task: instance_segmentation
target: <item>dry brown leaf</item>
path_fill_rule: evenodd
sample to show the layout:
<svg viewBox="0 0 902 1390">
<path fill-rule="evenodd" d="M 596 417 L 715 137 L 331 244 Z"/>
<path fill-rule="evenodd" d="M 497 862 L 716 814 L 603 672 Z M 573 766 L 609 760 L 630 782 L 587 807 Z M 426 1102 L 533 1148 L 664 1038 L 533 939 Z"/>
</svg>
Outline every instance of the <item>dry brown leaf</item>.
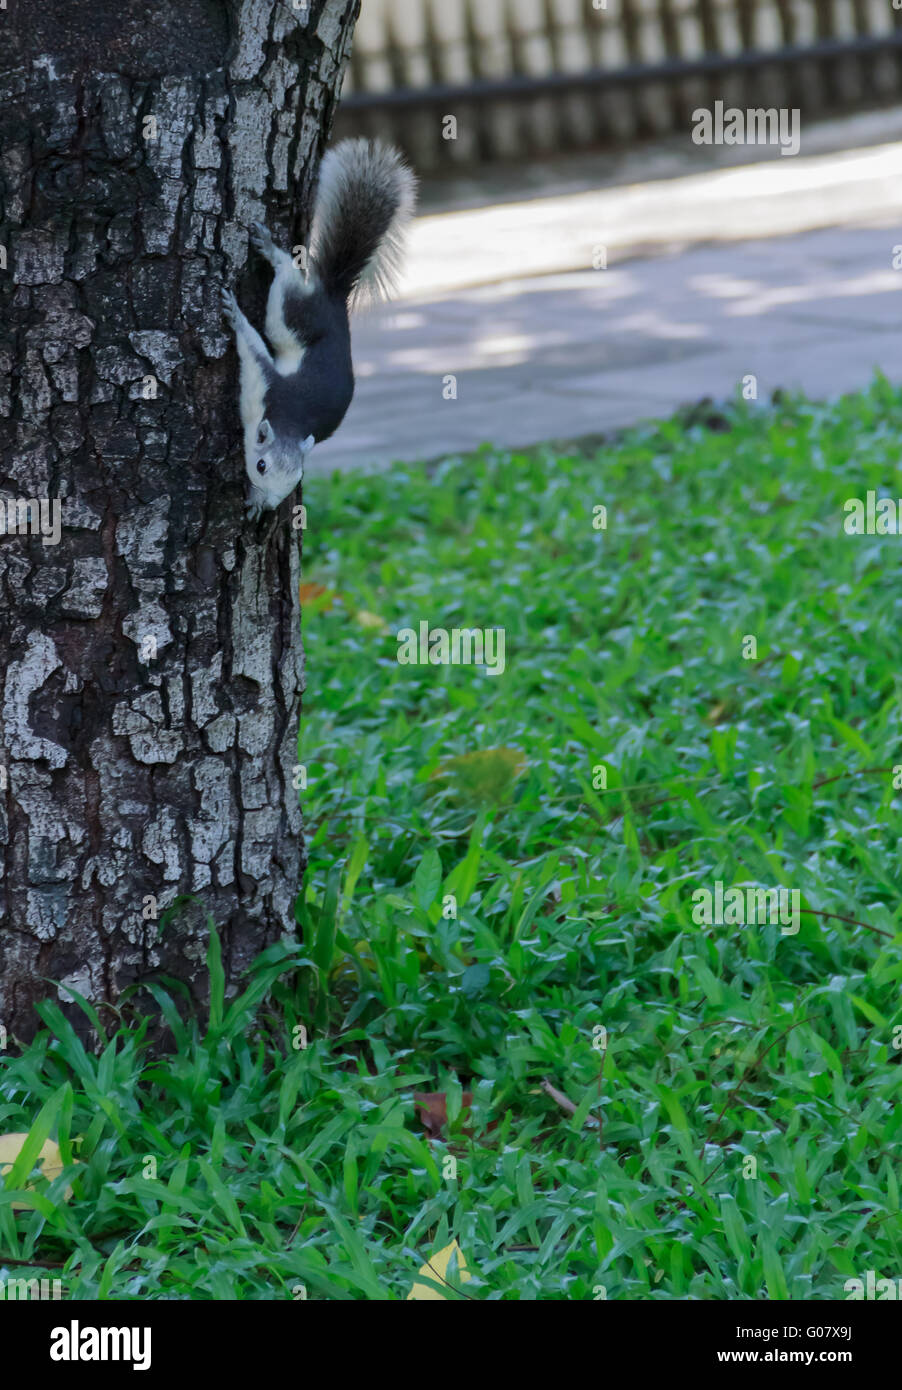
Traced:
<svg viewBox="0 0 902 1390">
<path fill-rule="evenodd" d="M 329 611 L 340 597 L 337 591 L 317 583 L 310 582 L 299 584 L 299 598 L 302 606 L 312 607 L 318 611 Z"/>
<path fill-rule="evenodd" d="M 414 1092 L 414 1099 L 427 1135 L 432 1138 L 440 1138 L 448 1122 L 446 1093 L 430 1093 Z M 461 1116 L 472 1106 L 473 1095 L 471 1091 L 464 1091 L 462 1095 Z M 472 1138 L 472 1131 L 464 1128 L 462 1132 Z"/>
</svg>

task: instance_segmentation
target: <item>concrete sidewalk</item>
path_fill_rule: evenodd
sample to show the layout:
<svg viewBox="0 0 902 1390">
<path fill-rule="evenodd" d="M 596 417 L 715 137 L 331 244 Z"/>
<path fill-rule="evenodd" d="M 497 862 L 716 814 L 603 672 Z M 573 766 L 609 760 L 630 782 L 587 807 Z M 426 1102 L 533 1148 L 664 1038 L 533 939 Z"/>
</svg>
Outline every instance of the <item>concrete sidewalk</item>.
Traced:
<svg viewBox="0 0 902 1390">
<path fill-rule="evenodd" d="M 878 366 L 891 378 L 902 374 L 902 271 L 893 270 L 893 248 L 902 242 L 902 143 L 808 158 L 782 159 L 656 181 L 426 217 L 417 223 L 404 299 L 357 318 L 352 329 L 358 386 L 351 410 L 335 438 L 317 447 L 309 463 L 310 473 L 427 459 L 474 448 L 484 441 L 514 447 L 602 432 L 661 415 L 705 396 L 726 398 L 748 374 L 756 375 L 761 402 L 778 386 L 824 398 L 866 385 Z M 593 247 L 606 246 L 608 269 L 591 270 Z M 447 376 L 456 377 L 457 399 L 442 398 Z"/>
</svg>

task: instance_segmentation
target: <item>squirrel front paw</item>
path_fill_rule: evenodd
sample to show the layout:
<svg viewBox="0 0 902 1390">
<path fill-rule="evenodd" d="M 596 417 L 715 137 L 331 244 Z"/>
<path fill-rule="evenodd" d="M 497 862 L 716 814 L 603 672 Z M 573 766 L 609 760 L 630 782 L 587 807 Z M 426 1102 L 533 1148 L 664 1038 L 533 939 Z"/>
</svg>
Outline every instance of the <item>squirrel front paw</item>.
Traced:
<svg viewBox="0 0 902 1390">
<path fill-rule="evenodd" d="M 221 287 L 220 296 L 221 307 L 223 315 L 233 328 L 236 326 L 239 313 L 239 308 L 236 297 L 233 292 L 225 287 Z"/>
<path fill-rule="evenodd" d="M 260 491 L 251 485 L 246 504 L 246 508 L 247 520 L 252 522 L 259 519 L 266 507 L 265 499 Z"/>
<path fill-rule="evenodd" d="M 249 225 L 248 231 L 250 241 L 257 251 L 269 259 L 273 252 L 273 244 L 271 235 L 268 230 L 262 223 L 255 221 Z"/>
</svg>

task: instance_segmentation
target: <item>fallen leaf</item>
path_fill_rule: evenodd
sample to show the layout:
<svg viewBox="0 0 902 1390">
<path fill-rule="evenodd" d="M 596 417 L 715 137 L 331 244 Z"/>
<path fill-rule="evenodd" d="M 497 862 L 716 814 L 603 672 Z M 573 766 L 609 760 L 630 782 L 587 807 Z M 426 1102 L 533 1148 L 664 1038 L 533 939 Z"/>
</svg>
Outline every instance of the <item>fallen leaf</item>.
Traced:
<svg viewBox="0 0 902 1390">
<path fill-rule="evenodd" d="M 527 768 L 527 759 L 519 749 L 503 747 L 471 752 L 442 761 L 432 777 L 447 779 L 449 789 L 458 799 L 486 803 L 498 803 L 507 799 L 517 779 Z"/>
<path fill-rule="evenodd" d="M 466 1267 L 465 1258 L 456 1240 L 434 1255 L 419 1269 L 419 1277 L 431 1279 L 437 1284 L 448 1278 L 448 1269 L 452 1256 L 456 1256 L 457 1266 L 456 1283 L 453 1275 L 449 1281 L 449 1294 L 458 1283 L 463 1284 L 472 1278 Z M 407 1301 L 448 1301 L 447 1296 L 428 1284 L 415 1282 L 407 1297 Z"/>
<path fill-rule="evenodd" d="M 448 1124 L 446 1093 L 430 1093 L 414 1092 L 414 1100 L 427 1134 L 432 1138 L 440 1138 L 443 1130 Z M 473 1098 L 472 1091 L 463 1091 L 461 1098 L 461 1115 L 471 1107 Z M 471 1137 L 470 1132 L 465 1129 L 464 1133 Z"/>
<path fill-rule="evenodd" d="M 439 1139 L 448 1122 L 446 1093 L 430 1093 L 414 1092 L 414 1100 L 427 1136 L 432 1139 Z M 461 1135 L 471 1139 L 476 1136 L 472 1127 L 462 1123 L 473 1104 L 473 1091 L 463 1091 L 461 1095 L 461 1111 L 458 1119 Z M 493 1120 L 485 1125 L 485 1132 L 489 1133 L 498 1127 L 499 1120 Z"/>
<path fill-rule="evenodd" d="M 15 1132 L 0 1135 L 0 1179 L 10 1170 L 22 1149 L 28 1137 L 27 1132 Z M 39 1153 L 36 1165 L 40 1167 L 43 1176 L 50 1182 L 59 1175 L 64 1167 L 59 1147 L 55 1141 L 48 1139 L 44 1143 Z M 27 1203 L 15 1202 L 11 1204 L 13 1210 L 30 1210 Z M 70 1198 L 72 1191 L 71 1187 L 67 1187 L 64 1196 L 65 1201 Z M 34 1185 L 30 1183 L 25 1183 L 26 1189 Z"/>
<path fill-rule="evenodd" d="M 340 597 L 338 592 L 320 584 L 311 582 L 299 584 L 299 599 L 302 606 L 306 606 L 320 612 L 329 611 Z"/>
<path fill-rule="evenodd" d="M 385 631 L 387 625 L 379 615 L 367 610 L 359 610 L 355 615 L 355 622 L 364 629 Z"/>
</svg>

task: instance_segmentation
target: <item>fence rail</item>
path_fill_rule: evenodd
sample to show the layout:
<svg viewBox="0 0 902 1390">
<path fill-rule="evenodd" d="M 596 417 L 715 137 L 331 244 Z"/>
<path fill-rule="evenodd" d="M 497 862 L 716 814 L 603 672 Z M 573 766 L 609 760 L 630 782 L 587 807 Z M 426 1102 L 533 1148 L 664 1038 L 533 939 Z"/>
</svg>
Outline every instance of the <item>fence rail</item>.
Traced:
<svg viewBox="0 0 902 1390">
<path fill-rule="evenodd" d="M 367 0 L 365 0 L 363 4 L 337 122 L 337 133 L 378 134 L 404 146 L 422 171 L 596 146 L 688 129 L 692 111 L 720 99 L 734 107 L 799 107 L 805 118 L 889 102 L 902 94 L 902 0 Z"/>
</svg>

